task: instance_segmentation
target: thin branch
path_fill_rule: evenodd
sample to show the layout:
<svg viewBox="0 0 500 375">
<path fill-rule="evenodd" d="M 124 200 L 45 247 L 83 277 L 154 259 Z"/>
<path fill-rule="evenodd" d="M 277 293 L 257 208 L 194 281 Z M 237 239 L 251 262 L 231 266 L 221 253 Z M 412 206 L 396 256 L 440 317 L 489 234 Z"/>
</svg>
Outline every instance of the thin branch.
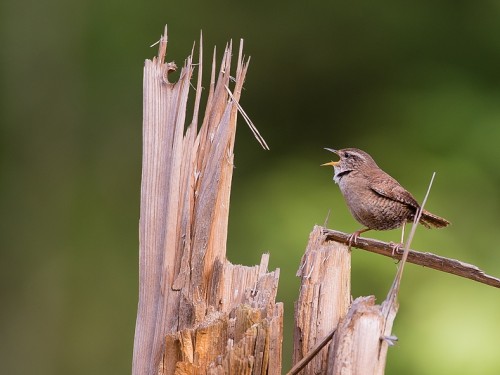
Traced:
<svg viewBox="0 0 500 375">
<path fill-rule="evenodd" d="M 469 279 L 488 285 L 495 287 L 500 288 L 500 278 L 494 277 L 486 274 L 476 266 L 454 259 L 448 258 L 425 252 L 410 250 L 408 254 L 408 262 Z M 394 245 L 389 243 L 373 239 L 358 237 L 356 243 L 355 247 L 364 250 L 396 259 L 401 259 L 402 255 L 397 252 L 392 256 Z M 326 240 L 331 240 L 343 243 L 349 245 L 349 238 L 350 234 L 330 229 L 323 228 L 323 232 L 326 236 Z"/>
<path fill-rule="evenodd" d="M 264 139 L 260 134 L 256 127 L 253 123 L 250 118 L 243 109 L 239 103 L 234 97 L 232 93 L 228 87 L 226 85 L 226 89 L 231 98 L 237 106 L 238 110 L 244 119 L 256 139 L 262 147 L 264 149 L 269 151 L 269 147 Z"/>
<path fill-rule="evenodd" d="M 336 330 L 334 329 L 324 338 L 311 349 L 304 358 L 303 358 L 292 367 L 292 369 L 285 375 L 295 375 L 299 373 L 316 355 L 323 347 L 331 341 Z"/>
</svg>

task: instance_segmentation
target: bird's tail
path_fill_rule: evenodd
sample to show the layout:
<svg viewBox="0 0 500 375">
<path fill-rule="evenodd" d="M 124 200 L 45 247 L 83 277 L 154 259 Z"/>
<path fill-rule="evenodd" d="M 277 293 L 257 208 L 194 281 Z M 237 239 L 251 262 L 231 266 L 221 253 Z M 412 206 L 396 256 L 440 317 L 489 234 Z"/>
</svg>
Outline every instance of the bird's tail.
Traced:
<svg viewBox="0 0 500 375">
<path fill-rule="evenodd" d="M 425 210 L 423 210 L 423 211 L 420 218 L 420 224 L 421 224 L 427 228 L 440 228 L 448 226 L 451 223 L 445 219 L 440 217 Z"/>
</svg>

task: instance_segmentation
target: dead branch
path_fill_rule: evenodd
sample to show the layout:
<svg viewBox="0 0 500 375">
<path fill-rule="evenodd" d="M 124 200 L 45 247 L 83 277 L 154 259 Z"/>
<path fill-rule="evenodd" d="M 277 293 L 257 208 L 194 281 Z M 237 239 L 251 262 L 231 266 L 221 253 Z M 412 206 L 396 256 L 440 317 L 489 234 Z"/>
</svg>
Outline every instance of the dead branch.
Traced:
<svg viewBox="0 0 500 375">
<path fill-rule="evenodd" d="M 408 262 L 469 279 L 488 285 L 495 287 L 500 288 L 500 279 L 489 275 L 474 265 L 457 260 L 436 255 L 432 253 L 410 250 L 408 256 Z M 364 250 L 396 259 L 400 260 L 403 255 L 397 252 L 392 256 L 393 244 L 369 238 L 358 237 L 355 247 Z M 348 245 L 348 239 L 350 234 L 335 230 L 323 228 L 323 232 L 327 240 L 340 242 Z"/>
<path fill-rule="evenodd" d="M 320 352 L 322 348 L 326 346 L 332 339 L 336 330 L 335 327 L 329 334 L 313 347 L 307 355 L 294 365 L 286 375 L 296 375 Z"/>
</svg>

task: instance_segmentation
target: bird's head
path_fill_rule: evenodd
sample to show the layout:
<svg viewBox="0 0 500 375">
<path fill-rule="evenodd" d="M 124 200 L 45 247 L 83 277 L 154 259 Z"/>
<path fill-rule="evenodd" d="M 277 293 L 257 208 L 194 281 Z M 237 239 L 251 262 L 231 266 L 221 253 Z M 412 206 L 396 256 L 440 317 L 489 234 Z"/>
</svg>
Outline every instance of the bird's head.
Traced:
<svg viewBox="0 0 500 375">
<path fill-rule="evenodd" d="M 333 166 L 335 174 L 334 177 L 335 182 L 339 182 L 340 178 L 349 173 L 353 171 L 358 171 L 368 166 L 372 167 L 377 165 L 376 164 L 370 155 L 363 151 L 355 148 L 349 148 L 337 150 L 328 148 L 324 148 L 327 150 L 334 153 L 339 156 L 339 161 L 333 161 L 320 165 L 323 166 Z"/>
</svg>

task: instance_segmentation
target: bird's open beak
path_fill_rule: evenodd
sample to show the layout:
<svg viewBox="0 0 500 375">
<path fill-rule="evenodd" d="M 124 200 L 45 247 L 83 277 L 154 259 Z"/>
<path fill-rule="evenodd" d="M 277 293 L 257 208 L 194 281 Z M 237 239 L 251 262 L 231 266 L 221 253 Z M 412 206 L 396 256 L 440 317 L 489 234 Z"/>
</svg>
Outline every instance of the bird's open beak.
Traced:
<svg viewBox="0 0 500 375">
<path fill-rule="evenodd" d="M 338 165 L 339 162 L 338 161 L 336 162 L 333 161 L 319 165 L 322 166 L 334 166 Z"/>
<path fill-rule="evenodd" d="M 333 167 L 339 164 L 340 161 L 335 162 L 333 161 L 320 165 L 323 166 L 333 166 Z M 325 148 L 325 150 L 332 152 L 336 154 L 337 154 L 337 150 L 332 149 L 328 148 Z"/>
</svg>

